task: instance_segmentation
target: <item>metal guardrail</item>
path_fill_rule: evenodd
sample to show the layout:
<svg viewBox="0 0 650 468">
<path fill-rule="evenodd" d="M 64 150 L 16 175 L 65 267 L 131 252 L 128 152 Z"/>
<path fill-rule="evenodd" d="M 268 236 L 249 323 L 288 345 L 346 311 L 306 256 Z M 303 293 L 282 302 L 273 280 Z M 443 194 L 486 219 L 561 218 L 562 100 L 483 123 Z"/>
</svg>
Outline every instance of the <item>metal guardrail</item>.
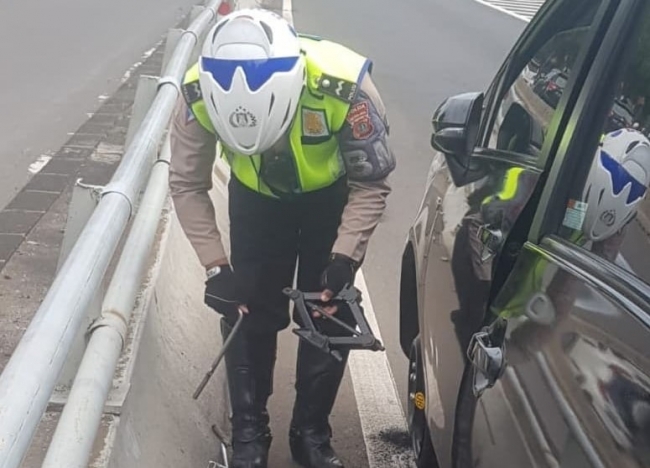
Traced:
<svg viewBox="0 0 650 468">
<path fill-rule="evenodd" d="M 101 199 L 80 235 L 0 377 L 0 468 L 19 468 L 44 413 L 86 311 L 99 288 L 120 240 L 134 211 L 138 196 L 147 177 L 151 173 L 145 194 L 103 304 L 101 319 L 94 325 L 89 343 L 43 466 L 72 468 L 86 466 L 101 419 L 103 409 L 126 333 L 126 326 L 137 295 L 167 192 L 167 163 L 169 156 L 169 145 L 164 145 L 162 155 L 152 164 L 152 157 L 157 153 L 180 91 L 180 83 L 201 36 L 216 19 L 222 5 L 231 6 L 232 0 L 213 0 L 206 2 L 203 10 L 182 33 L 158 83 L 158 91 L 149 109 L 127 148 L 122 160 L 110 182 L 103 190 Z"/>
<path fill-rule="evenodd" d="M 100 424 L 115 371 L 126 337 L 135 299 L 140 287 L 141 280 L 145 272 L 168 191 L 168 171 L 170 156 L 169 138 L 167 137 L 160 156 L 154 164 L 147 187 L 107 292 L 104 297 L 101 317 L 91 327 L 91 334 L 81 363 L 43 463 L 42 468 L 83 468 L 87 465 Z"/>
</svg>

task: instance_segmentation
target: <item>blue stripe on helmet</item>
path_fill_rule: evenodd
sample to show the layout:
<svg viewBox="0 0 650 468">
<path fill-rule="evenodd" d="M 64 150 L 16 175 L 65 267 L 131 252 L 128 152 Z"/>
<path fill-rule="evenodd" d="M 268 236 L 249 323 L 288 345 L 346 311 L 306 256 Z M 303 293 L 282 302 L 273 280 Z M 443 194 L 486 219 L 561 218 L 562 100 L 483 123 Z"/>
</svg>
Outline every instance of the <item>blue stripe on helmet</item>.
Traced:
<svg viewBox="0 0 650 468">
<path fill-rule="evenodd" d="M 203 71 L 209 73 L 224 91 L 230 91 L 234 75 L 237 68 L 242 68 L 248 86 L 251 91 L 257 91 L 276 73 L 292 71 L 300 57 L 286 57 L 252 60 L 238 60 L 220 59 L 205 57 L 201 57 L 201 67 Z"/>
<path fill-rule="evenodd" d="M 645 194 L 647 187 L 632 176 L 617 161 L 604 151 L 601 151 L 600 156 L 602 165 L 610 175 L 611 180 L 614 193 L 616 195 L 620 194 L 629 183 L 631 186 L 626 202 L 628 205 L 639 200 Z"/>
</svg>

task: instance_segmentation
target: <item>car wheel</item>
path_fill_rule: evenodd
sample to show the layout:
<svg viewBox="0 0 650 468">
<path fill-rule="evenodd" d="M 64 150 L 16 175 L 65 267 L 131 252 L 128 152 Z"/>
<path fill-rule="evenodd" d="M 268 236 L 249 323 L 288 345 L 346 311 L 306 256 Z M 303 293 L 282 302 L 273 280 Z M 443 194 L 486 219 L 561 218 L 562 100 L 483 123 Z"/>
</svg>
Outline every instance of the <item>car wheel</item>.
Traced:
<svg viewBox="0 0 650 468">
<path fill-rule="evenodd" d="M 409 433 L 416 463 L 417 468 L 437 468 L 438 466 L 426 418 L 425 408 L 426 402 L 426 396 L 424 382 L 423 367 L 421 357 L 419 336 L 412 341 L 409 358 L 408 393 L 408 419 Z"/>
</svg>

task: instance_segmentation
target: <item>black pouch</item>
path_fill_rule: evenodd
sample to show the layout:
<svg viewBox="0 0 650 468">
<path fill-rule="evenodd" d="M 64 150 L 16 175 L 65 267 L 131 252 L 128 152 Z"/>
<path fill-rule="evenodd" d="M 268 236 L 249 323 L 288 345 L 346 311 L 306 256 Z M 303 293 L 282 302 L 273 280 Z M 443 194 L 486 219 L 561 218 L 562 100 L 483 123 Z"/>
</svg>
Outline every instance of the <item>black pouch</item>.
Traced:
<svg viewBox="0 0 650 468">
<path fill-rule="evenodd" d="M 290 196 L 299 192 L 300 186 L 298 178 L 297 170 L 293 156 L 287 153 L 275 153 L 277 154 L 264 153 L 261 157 L 260 177 L 273 193 L 279 197 Z"/>
</svg>

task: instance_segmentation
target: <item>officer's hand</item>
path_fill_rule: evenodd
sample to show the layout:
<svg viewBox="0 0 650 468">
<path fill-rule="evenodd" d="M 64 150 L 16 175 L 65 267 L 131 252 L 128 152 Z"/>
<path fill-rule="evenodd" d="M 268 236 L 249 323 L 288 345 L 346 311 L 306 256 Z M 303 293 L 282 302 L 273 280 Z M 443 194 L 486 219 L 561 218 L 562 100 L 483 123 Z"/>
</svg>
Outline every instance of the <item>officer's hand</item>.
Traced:
<svg viewBox="0 0 650 468">
<path fill-rule="evenodd" d="M 321 278 L 321 285 L 323 289 L 321 296 L 321 301 L 328 302 L 337 295 L 346 287 L 352 285 L 354 281 L 355 269 L 354 262 L 349 258 L 343 255 L 335 254 L 332 257 Z M 330 315 L 336 313 L 338 307 L 331 306 L 323 308 Z M 315 316 L 321 316 L 316 313 Z"/>
<path fill-rule="evenodd" d="M 229 322 L 234 323 L 238 318 L 240 309 L 245 313 L 249 313 L 245 305 L 245 299 L 238 294 L 239 289 L 234 272 L 229 265 L 221 267 L 219 273 L 209 278 L 206 282 L 204 301 L 207 305 L 226 317 Z"/>
<path fill-rule="evenodd" d="M 338 307 L 333 305 L 326 305 L 321 308 L 328 315 L 332 315 L 338 312 Z M 335 295 L 329 290 L 325 290 L 321 295 L 321 301 L 326 303 L 330 301 Z M 313 312 L 312 316 L 316 318 L 321 317 L 321 313 L 317 312 Z"/>
</svg>

